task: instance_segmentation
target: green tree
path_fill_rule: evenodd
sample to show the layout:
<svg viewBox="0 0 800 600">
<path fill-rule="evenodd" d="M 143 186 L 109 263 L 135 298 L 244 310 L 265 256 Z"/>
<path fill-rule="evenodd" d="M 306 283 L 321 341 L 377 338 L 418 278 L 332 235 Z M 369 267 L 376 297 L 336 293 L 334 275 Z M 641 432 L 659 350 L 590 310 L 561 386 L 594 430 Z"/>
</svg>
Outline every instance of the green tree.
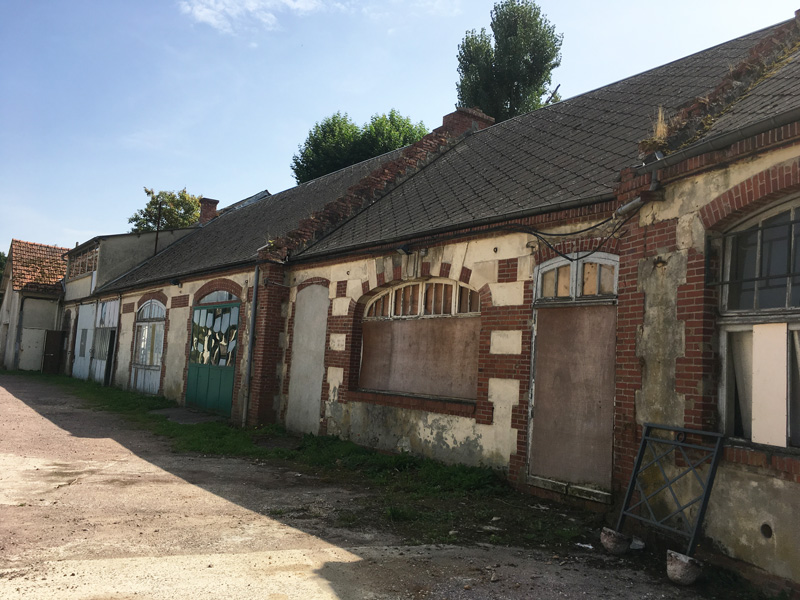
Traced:
<svg viewBox="0 0 800 600">
<path fill-rule="evenodd" d="M 458 50 L 458 71 L 460 79 L 457 85 L 458 105 L 462 107 L 478 107 L 499 122 L 541 107 L 551 81 L 551 71 L 560 65 L 562 37 L 542 14 L 536 3 L 531 0 L 504 0 L 495 4 L 491 14 L 491 35 L 483 27 L 478 33 L 474 30 L 468 31 Z"/>
<path fill-rule="evenodd" d="M 0 276 L 2 276 L 2 272 L 3 272 L 6 261 L 6 256 L 4 252 L 0 251 Z"/>
<path fill-rule="evenodd" d="M 291 168 L 298 184 L 306 182 L 373 157 L 413 143 L 422 138 L 428 132 L 422 122 L 415 124 L 392 108 L 388 114 L 375 115 L 362 128 L 355 124 L 346 113 L 337 112 L 319 122 L 312 128 L 303 144 L 298 147 L 298 153 L 293 156 Z"/>
<path fill-rule="evenodd" d="M 195 196 L 187 192 L 185 188 L 177 192 L 169 191 L 162 191 L 156 192 L 145 187 L 144 190 L 149 199 L 145 207 L 136 211 L 127 221 L 133 226 L 130 231 L 134 233 L 170 229 L 174 229 L 191 226 L 198 221 L 200 213 L 200 200 L 203 195 Z"/>
<path fill-rule="evenodd" d="M 380 155 L 416 142 L 427 134 L 427 129 L 422 122 L 414 124 L 410 119 L 403 116 L 393 108 L 388 114 L 374 115 L 369 122 L 361 130 L 361 135 L 358 147 L 359 158 L 356 162 Z"/>
</svg>

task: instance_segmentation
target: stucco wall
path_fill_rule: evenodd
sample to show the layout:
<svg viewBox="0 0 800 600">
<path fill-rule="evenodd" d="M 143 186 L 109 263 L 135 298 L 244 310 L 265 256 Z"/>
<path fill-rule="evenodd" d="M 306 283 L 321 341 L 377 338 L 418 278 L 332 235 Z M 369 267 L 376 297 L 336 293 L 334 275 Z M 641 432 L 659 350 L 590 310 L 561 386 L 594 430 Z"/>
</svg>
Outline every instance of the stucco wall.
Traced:
<svg viewBox="0 0 800 600">
<path fill-rule="evenodd" d="M 435 246 L 407 255 L 395 253 L 320 266 L 294 267 L 288 277 L 291 288 L 287 313 L 291 324 L 298 289 L 311 280 L 328 282 L 328 294 L 331 304 L 328 326 L 329 348 L 325 358 L 324 397 L 320 399 L 327 432 L 369 446 L 391 451 L 409 451 L 448 462 L 507 468 L 512 455 L 520 451 L 519 423 L 512 423 L 512 413 L 526 411 L 520 400 L 529 383 L 530 319 L 520 315 L 527 314 L 525 291 L 530 291 L 533 270 L 532 251 L 527 245 L 532 236 L 522 234 L 502 234 L 488 238 Z M 406 281 L 423 280 L 430 277 L 442 277 L 467 284 L 469 288 L 484 291 L 492 307 L 517 313 L 517 321 L 487 327 L 484 356 L 526 364 L 525 372 L 517 375 L 493 376 L 490 372 L 479 385 L 479 396 L 473 415 L 450 414 L 411 407 L 381 405 L 368 401 L 341 401 L 340 389 L 347 386 L 340 356 L 349 351 L 353 331 L 340 329 L 337 319 L 351 319 L 357 304 L 364 305 L 375 292 Z M 431 363 L 430 376 L 444 379 L 461 376 L 456 369 L 440 372 Z M 499 264 L 513 260 L 512 275 L 504 274 L 500 282 Z M 290 325 L 285 332 L 284 346 L 292 346 L 294 331 Z M 282 414 L 286 414 L 291 399 L 284 392 Z M 290 371 L 285 361 L 282 371 L 285 378 Z M 289 351 L 285 360 L 291 360 Z"/>
<path fill-rule="evenodd" d="M 507 469 L 510 455 L 517 451 L 517 430 L 512 427 L 511 416 L 513 406 L 519 402 L 519 381 L 503 379 L 491 379 L 489 383 L 489 400 L 494 407 L 494 422 L 490 425 L 477 424 L 475 419 L 408 409 L 382 406 L 363 402 L 339 403 L 329 399 L 325 406 L 325 415 L 328 420 L 328 433 L 349 439 L 359 444 L 393 452 L 410 452 L 445 462 Z"/>
<path fill-rule="evenodd" d="M 720 387 L 717 351 L 719 334 L 713 288 L 706 287 L 705 309 L 700 293 L 694 310 L 687 302 L 693 285 L 701 291 L 715 275 L 703 273 L 707 239 L 700 210 L 721 194 L 771 167 L 800 155 L 797 146 L 766 153 L 666 184 L 664 201 L 647 204 L 639 214 L 638 226 L 649 244 L 647 257 L 639 260 L 638 289 L 644 296 L 645 315 L 636 340 L 636 352 L 643 366 L 641 388 L 636 393 L 636 421 L 695 427 L 692 421 L 702 420 L 703 428 L 721 430 L 725 400 L 719 398 Z M 773 409 L 768 402 L 758 404 L 761 410 L 775 410 L 773 415 L 761 415 L 762 422 L 772 423 L 773 446 L 730 441 L 713 488 L 704 527 L 706 535 L 726 554 L 758 566 L 775 575 L 800 581 L 800 551 L 796 540 L 800 539 L 800 484 L 793 473 L 798 460 L 796 453 L 780 454 L 785 432 L 770 416 L 785 420 L 785 379 L 779 377 L 778 386 Z M 786 361 L 785 345 L 778 344 L 776 360 Z M 795 196 L 776 194 L 775 205 Z"/>
<path fill-rule="evenodd" d="M 151 231 L 146 233 L 112 236 L 101 240 L 98 258 L 98 277 L 96 285 L 99 287 L 137 265 L 153 256 L 156 249 L 155 245 L 156 233 Z M 180 230 L 166 230 L 158 233 L 158 251 L 162 250 L 179 239 L 196 230 L 193 229 L 184 229 Z"/>
<path fill-rule="evenodd" d="M 776 478 L 769 471 L 761 471 L 735 464 L 721 463 L 711 496 L 705 523 L 705 533 L 727 554 L 735 558 L 744 560 L 776 575 L 800 582 L 800 520 L 797 516 L 800 512 L 800 484 Z"/>
<path fill-rule="evenodd" d="M 119 343 L 116 365 L 113 380 L 115 385 L 126 389 L 130 388 L 131 350 L 134 336 L 135 318 L 139 300 L 145 295 L 160 292 L 166 296 L 167 319 L 166 323 L 165 348 L 162 357 L 163 369 L 162 393 L 165 397 L 178 402 L 183 402 L 185 375 L 187 364 L 186 351 L 189 331 L 188 327 L 198 290 L 210 281 L 221 279 L 229 280 L 242 287 L 243 302 L 240 308 L 239 323 L 239 344 L 237 352 L 241 358 L 236 376 L 239 381 L 243 379 L 249 343 L 248 331 L 250 312 L 250 303 L 246 302 L 249 286 L 252 286 L 253 271 L 247 271 L 238 273 L 226 273 L 200 280 L 182 282 L 178 285 L 168 285 L 146 288 L 123 294 L 120 304 L 122 312 L 118 334 Z M 243 397 L 234 398 L 234 406 L 243 401 Z M 132 312 L 125 312 L 125 307 L 133 304 Z M 240 395 L 247 392 L 239 385 Z"/>
<path fill-rule="evenodd" d="M 0 342 L 4 342 L 2 348 L 0 348 L 0 359 L 2 359 L 2 366 L 6 369 L 13 369 L 16 352 L 16 347 L 20 294 L 12 290 L 10 279 L 3 297 L 3 302 L 0 308 Z"/>
<path fill-rule="evenodd" d="M 92 273 L 87 273 L 68 281 L 65 286 L 65 301 L 68 301 L 80 299 L 87 297 L 92 293 L 92 281 L 93 277 Z"/>
<path fill-rule="evenodd" d="M 23 328 L 46 329 L 55 329 L 57 324 L 59 306 L 57 300 L 49 300 L 29 297 L 25 301 L 23 307 L 23 319 L 22 324 Z"/>
</svg>

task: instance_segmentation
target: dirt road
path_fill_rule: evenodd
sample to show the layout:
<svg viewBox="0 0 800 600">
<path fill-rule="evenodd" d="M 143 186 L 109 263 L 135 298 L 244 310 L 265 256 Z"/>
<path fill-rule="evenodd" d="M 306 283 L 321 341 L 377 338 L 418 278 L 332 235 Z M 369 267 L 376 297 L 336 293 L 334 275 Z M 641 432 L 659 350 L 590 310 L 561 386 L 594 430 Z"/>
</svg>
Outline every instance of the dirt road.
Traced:
<svg viewBox="0 0 800 600">
<path fill-rule="evenodd" d="M 674 587 L 663 577 L 649 575 L 599 550 L 578 549 L 567 557 L 500 547 L 404 546 L 389 534 L 361 529 L 358 523 L 337 528 L 335 514 L 369 491 L 328 484 L 290 470 L 241 460 L 174 454 L 162 439 L 135 429 L 114 415 L 82 409 L 80 401 L 34 379 L 0 374 L 0 599 L 260 599 L 507 598 L 696 598 L 691 591 Z"/>
</svg>

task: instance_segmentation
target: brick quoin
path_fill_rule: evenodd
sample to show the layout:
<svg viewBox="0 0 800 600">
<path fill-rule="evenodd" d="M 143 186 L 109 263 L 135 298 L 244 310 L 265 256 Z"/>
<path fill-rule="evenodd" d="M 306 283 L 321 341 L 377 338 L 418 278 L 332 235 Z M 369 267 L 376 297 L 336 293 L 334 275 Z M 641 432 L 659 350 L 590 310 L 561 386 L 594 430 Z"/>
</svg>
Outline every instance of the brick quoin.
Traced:
<svg viewBox="0 0 800 600">
<path fill-rule="evenodd" d="M 508 259 L 504 259 L 498 260 L 498 283 L 513 282 L 517 281 L 518 258 L 512 258 Z"/>
<path fill-rule="evenodd" d="M 180 308 L 189 306 L 189 295 L 182 295 L 178 296 L 174 296 L 171 298 L 170 305 L 171 308 Z"/>
</svg>

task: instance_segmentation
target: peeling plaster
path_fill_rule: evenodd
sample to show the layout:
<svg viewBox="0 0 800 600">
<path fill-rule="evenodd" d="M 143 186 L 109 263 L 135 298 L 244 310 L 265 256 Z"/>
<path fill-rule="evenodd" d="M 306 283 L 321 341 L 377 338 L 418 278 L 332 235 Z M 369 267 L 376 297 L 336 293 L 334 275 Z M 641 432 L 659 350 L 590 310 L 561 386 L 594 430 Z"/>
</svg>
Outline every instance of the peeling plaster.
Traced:
<svg viewBox="0 0 800 600">
<path fill-rule="evenodd" d="M 731 556 L 751 563 L 781 577 L 800 581 L 800 546 L 797 542 L 800 537 L 800 496 L 797 492 L 797 484 L 781 480 L 768 473 L 758 473 L 747 467 L 723 462 L 718 469 L 704 524 L 705 533 L 709 536 Z M 760 530 L 765 523 L 772 529 L 772 537 L 766 537 Z"/>
<path fill-rule="evenodd" d="M 490 345 L 490 354 L 520 354 L 522 351 L 522 331 L 516 330 L 496 330 L 491 332 Z"/>
<path fill-rule="evenodd" d="M 640 289 L 645 295 L 644 322 L 637 334 L 637 355 L 642 363 L 642 389 L 636 391 L 636 419 L 639 424 L 649 422 L 679 426 L 683 426 L 684 396 L 675 392 L 676 369 L 675 362 L 685 351 L 685 324 L 677 319 L 677 287 L 686 282 L 687 256 L 685 252 L 676 252 L 642 260 L 639 264 L 638 274 Z"/>
<path fill-rule="evenodd" d="M 518 281 L 509 283 L 493 283 L 489 284 L 492 296 L 492 302 L 493 306 L 516 306 L 524 304 L 524 299 L 525 281 Z"/>
</svg>

